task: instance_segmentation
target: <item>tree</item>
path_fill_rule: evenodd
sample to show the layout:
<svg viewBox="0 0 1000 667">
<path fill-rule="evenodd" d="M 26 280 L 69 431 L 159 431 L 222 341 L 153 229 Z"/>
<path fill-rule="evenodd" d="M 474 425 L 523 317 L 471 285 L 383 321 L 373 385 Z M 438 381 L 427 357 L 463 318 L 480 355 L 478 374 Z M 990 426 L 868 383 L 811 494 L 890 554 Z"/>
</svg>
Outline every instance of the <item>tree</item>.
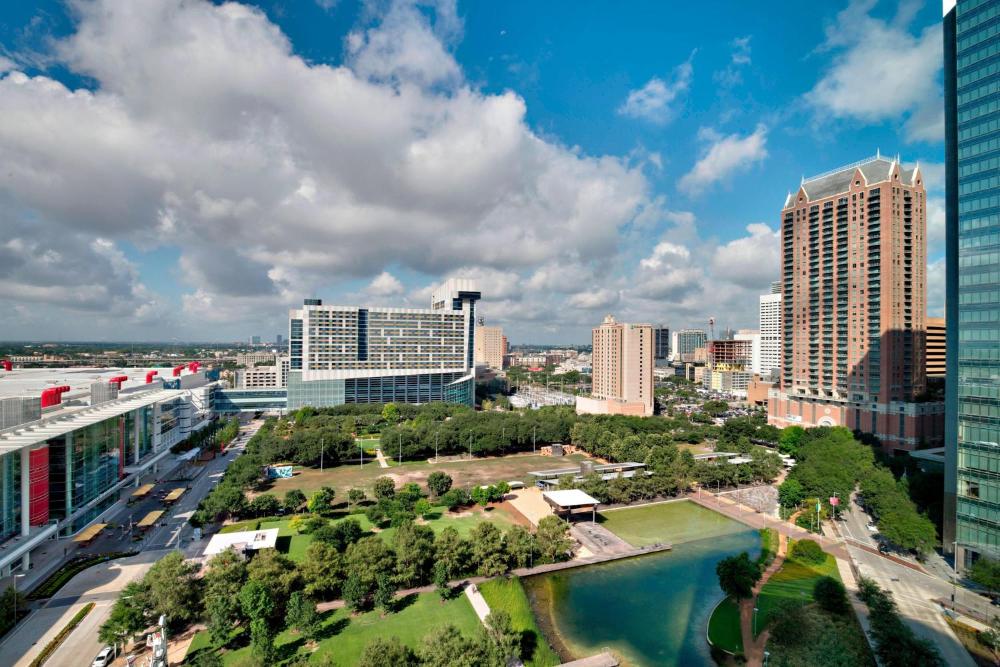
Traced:
<svg viewBox="0 0 1000 667">
<path fill-rule="evenodd" d="M 143 579 L 147 592 L 146 596 L 148 617 L 155 618 L 165 614 L 172 628 L 184 628 L 199 617 L 201 610 L 201 581 L 195 578 L 198 567 L 185 562 L 181 551 L 174 551 L 154 563 Z"/>
<path fill-rule="evenodd" d="M 316 610 L 316 604 L 301 592 L 296 591 L 290 597 L 287 606 L 287 625 L 297 631 L 308 641 L 314 640 L 321 626 L 320 617 Z"/>
<path fill-rule="evenodd" d="M 242 588 L 239 595 L 239 600 L 243 613 L 250 622 L 251 643 L 253 656 L 260 662 L 266 664 L 272 661 L 274 654 L 274 638 L 276 634 L 276 628 L 272 620 L 275 614 L 276 605 L 270 590 L 258 581 L 250 580 Z"/>
<path fill-rule="evenodd" d="M 364 490 L 359 488 L 351 488 L 348 492 L 348 502 L 351 509 L 352 509 L 360 503 L 364 501 L 366 497 Z"/>
<path fill-rule="evenodd" d="M 207 569 L 203 578 L 207 626 L 214 644 L 218 646 L 224 645 L 228 640 L 233 626 L 241 620 L 241 611 L 238 598 L 239 593 L 247 579 L 247 568 L 244 559 L 231 547 L 212 557 L 208 562 Z"/>
<path fill-rule="evenodd" d="M 793 646 L 799 644 L 807 634 L 807 628 L 810 623 L 810 618 L 808 614 L 803 613 L 803 605 L 796 600 L 786 599 L 779 599 L 769 615 L 771 619 L 768 628 L 771 637 L 777 644 L 785 646 Z"/>
<path fill-rule="evenodd" d="M 424 637 L 419 653 L 420 659 L 423 667 L 481 667 L 486 662 L 485 647 L 481 641 L 465 637 L 455 626 L 449 624 Z"/>
<path fill-rule="evenodd" d="M 320 514 L 329 511 L 332 507 L 333 501 L 335 498 L 335 490 L 327 486 L 323 486 L 313 494 L 309 500 L 308 507 L 309 511 L 315 513 Z"/>
<path fill-rule="evenodd" d="M 258 582 L 272 594 L 275 608 L 275 616 L 273 620 L 280 619 L 284 613 L 284 604 L 290 596 L 292 591 L 298 589 L 301 583 L 301 575 L 294 563 L 274 549 L 257 551 L 247 567 L 248 580 Z"/>
<path fill-rule="evenodd" d="M 482 522 L 475 526 L 470 535 L 473 561 L 477 564 L 477 571 L 479 575 L 489 577 L 501 575 L 507 571 L 507 561 L 502 532 L 491 522 Z"/>
<path fill-rule="evenodd" d="M 800 426 L 793 425 L 785 428 L 780 432 L 778 443 L 780 452 L 794 457 L 797 456 L 800 444 L 805 434 L 805 429 Z"/>
<path fill-rule="evenodd" d="M 276 514 L 282 505 L 274 495 L 265 493 L 257 496 L 250 502 L 248 509 L 257 516 L 266 516 Z"/>
<path fill-rule="evenodd" d="M 469 500 L 469 496 L 464 489 L 460 489 L 452 488 L 440 497 L 440 502 L 452 511 L 461 506 L 468 504 Z"/>
<path fill-rule="evenodd" d="M 379 536 L 368 536 L 349 546 L 346 552 L 346 568 L 349 573 L 357 575 L 364 587 L 366 597 L 370 597 L 374 590 L 378 576 L 384 574 L 391 576 L 395 569 L 396 559 L 394 553 Z"/>
<path fill-rule="evenodd" d="M 297 513 L 306 502 L 306 497 L 300 489 L 291 489 L 285 494 L 283 504 L 285 511 L 292 513 Z"/>
<path fill-rule="evenodd" d="M 318 541 L 326 543 L 333 547 L 338 551 L 343 552 L 347 547 L 360 539 L 365 534 L 359 522 L 353 518 L 348 518 L 344 520 L 333 524 L 328 524 L 313 533 L 314 541 Z"/>
<path fill-rule="evenodd" d="M 394 537 L 394 547 L 396 555 L 396 578 L 404 586 L 420 585 L 429 581 L 435 552 L 434 547 L 435 536 L 433 530 L 428 526 L 416 525 L 407 521 L 399 527 Z"/>
<path fill-rule="evenodd" d="M 123 590 L 114 605 L 108 619 L 99 629 L 99 641 L 116 646 L 121 643 L 123 648 L 129 637 L 146 628 L 149 624 L 144 612 L 143 605 L 146 590 L 141 582 L 130 582 Z M 9 589 L 12 595 L 13 590 Z"/>
<path fill-rule="evenodd" d="M 543 518 L 538 525 L 535 537 L 539 553 L 544 562 L 557 562 L 565 559 L 567 553 L 572 546 L 573 542 L 569 535 L 569 525 L 554 515 L 550 515 Z"/>
<path fill-rule="evenodd" d="M 820 607 L 829 612 L 834 613 L 844 613 L 848 608 L 848 600 L 845 587 L 840 581 L 832 577 L 827 576 L 819 579 L 814 585 L 813 596 Z"/>
<path fill-rule="evenodd" d="M 333 545 L 320 541 L 314 541 L 307 547 L 305 559 L 298 564 L 298 569 L 304 584 L 304 591 L 308 596 L 320 599 L 332 599 L 339 590 L 344 579 L 344 570 L 343 557 Z"/>
<path fill-rule="evenodd" d="M 385 404 L 381 414 L 382 420 L 391 425 L 398 423 L 400 415 L 399 413 L 399 409 L 396 404 L 391 402 Z"/>
<path fill-rule="evenodd" d="M 447 580 L 455 579 L 465 573 L 468 567 L 470 556 L 470 544 L 461 538 L 454 526 L 447 526 L 435 537 L 435 554 L 436 564 L 443 567 Z"/>
<path fill-rule="evenodd" d="M 535 549 L 535 539 L 528 530 L 519 525 L 512 525 L 507 531 L 505 540 L 507 549 L 513 566 L 519 568 L 528 566 L 533 560 Z"/>
<path fill-rule="evenodd" d="M 491 646 L 491 651 L 496 657 L 495 664 L 508 665 L 510 658 L 521 659 L 520 650 L 521 634 L 513 628 L 512 622 L 509 614 L 504 611 L 493 611 L 485 618 L 485 632 Z"/>
<path fill-rule="evenodd" d="M 367 644 L 358 661 L 358 667 L 419 667 L 420 662 L 413 650 L 403 644 L 396 636 L 389 639 L 376 637 Z"/>
<path fill-rule="evenodd" d="M 798 507 L 805 498 L 805 493 L 801 483 L 795 479 L 786 479 L 778 488 L 778 492 L 779 502 L 782 507 L 789 508 Z"/>
<path fill-rule="evenodd" d="M 420 498 L 414 505 L 414 511 L 417 515 L 426 519 L 432 512 L 433 508 L 430 502 L 425 498 Z"/>
<path fill-rule="evenodd" d="M 387 573 L 382 573 L 377 576 L 374 597 L 374 601 L 376 605 L 381 611 L 383 616 L 393 611 L 396 588 L 391 577 Z"/>
<path fill-rule="evenodd" d="M 717 565 L 716 572 L 719 579 L 719 584 L 724 593 L 738 600 L 751 597 L 753 588 L 762 575 L 758 565 L 750 559 L 748 553 L 744 551 L 737 555 L 722 559 Z"/>
<path fill-rule="evenodd" d="M 429 476 L 427 480 L 427 485 L 430 492 L 436 498 L 440 497 L 446 493 L 451 489 L 453 481 L 449 475 L 441 471 L 434 471 Z"/>
<path fill-rule="evenodd" d="M 984 587 L 990 594 L 1000 591 L 1000 561 L 986 557 L 979 557 L 968 570 L 967 575 L 972 581 Z"/>
<path fill-rule="evenodd" d="M 433 571 L 433 582 L 440 597 L 442 602 L 450 598 L 452 590 L 450 584 L 447 567 L 445 564 L 439 561 L 434 564 Z"/>
<path fill-rule="evenodd" d="M 390 477 L 382 476 L 376 479 L 373 484 L 373 492 L 377 500 L 386 499 L 392 499 L 395 495 L 395 483 Z"/>
<path fill-rule="evenodd" d="M 357 574 L 350 574 L 345 581 L 343 585 L 343 598 L 348 608 L 357 613 L 366 608 L 368 597 L 368 589 Z"/>
</svg>

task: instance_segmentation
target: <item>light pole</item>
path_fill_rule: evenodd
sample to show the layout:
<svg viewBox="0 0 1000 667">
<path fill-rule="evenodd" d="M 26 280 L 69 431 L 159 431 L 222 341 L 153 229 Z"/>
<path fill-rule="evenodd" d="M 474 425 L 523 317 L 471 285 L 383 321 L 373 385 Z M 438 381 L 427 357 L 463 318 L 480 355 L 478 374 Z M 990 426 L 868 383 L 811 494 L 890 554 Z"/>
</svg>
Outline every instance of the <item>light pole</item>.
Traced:
<svg viewBox="0 0 1000 667">
<path fill-rule="evenodd" d="M 470 430 L 469 437 L 469 451 L 470 461 L 473 457 L 472 452 L 472 433 Z"/>
<path fill-rule="evenodd" d="M 402 432 L 398 433 L 398 442 L 399 452 L 398 465 L 401 465 L 402 461 L 401 446 L 401 433 Z"/>
<path fill-rule="evenodd" d="M 438 458 L 439 436 L 439 430 L 435 435 L 435 463 L 438 463 Z"/>
<path fill-rule="evenodd" d="M 325 439 L 321 439 L 321 473 L 324 469 L 324 461 L 325 443 Z"/>
<path fill-rule="evenodd" d="M 533 454 L 536 454 L 536 445 L 537 425 L 533 426 Z"/>
<path fill-rule="evenodd" d="M 957 540 L 953 542 L 953 578 L 952 576 L 953 589 L 951 599 L 954 608 L 957 591 L 958 567 Z"/>
<path fill-rule="evenodd" d="M 756 626 L 757 620 L 757 616 L 759 609 L 756 605 L 753 608 L 753 634 L 755 639 L 757 635 Z"/>
<path fill-rule="evenodd" d="M 764 667 L 767 667 L 768 663 L 768 659 L 770 654 L 767 650 L 764 653 Z"/>
<path fill-rule="evenodd" d="M 13 590 L 14 594 L 13 598 L 14 614 L 14 623 L 16 627 L 18 620 L 17 615 L 19 604 L 18 606 L 17 587 L 17 579 L 25 577 L 27 573 L 12 573 L 13 583 Z"/>
</svg>

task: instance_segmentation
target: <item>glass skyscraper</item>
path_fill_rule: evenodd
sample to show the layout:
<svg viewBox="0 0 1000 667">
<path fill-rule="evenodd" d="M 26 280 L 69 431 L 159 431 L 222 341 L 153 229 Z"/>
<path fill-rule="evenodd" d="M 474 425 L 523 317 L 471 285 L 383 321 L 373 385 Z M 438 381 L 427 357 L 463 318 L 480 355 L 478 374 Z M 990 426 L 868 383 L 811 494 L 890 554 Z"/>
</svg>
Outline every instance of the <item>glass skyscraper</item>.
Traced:
<svg viewBox="0 0 1000 667">
<path fill-rule="evenodd" d="M 962 0 L 945 4 L 944 26 L 947 218 L 947 432 L 944 548 L 950 552 L 954 544 L 959 567 L 966 567 L 982 555 L 1000 559 L 1000 0 Z"/>
</svg>

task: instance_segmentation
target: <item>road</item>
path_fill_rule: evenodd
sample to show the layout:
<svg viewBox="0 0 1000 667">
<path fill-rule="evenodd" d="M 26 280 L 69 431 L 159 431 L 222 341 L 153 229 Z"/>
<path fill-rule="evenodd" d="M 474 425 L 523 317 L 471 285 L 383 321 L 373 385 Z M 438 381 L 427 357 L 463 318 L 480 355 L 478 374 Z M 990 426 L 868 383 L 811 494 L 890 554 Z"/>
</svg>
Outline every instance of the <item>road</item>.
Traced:
<svg viewBox="0 0 1000 667">
<path fill-rule="evenodd" d="M 138 555 L 97 565 L 79 574 L 42 607 L 34 612 L 0 644 L 0 665 L 27 666 L 38 652 L 89 602 L 95 602 L 95 607 L 46 662 L 46 667 L 78 667 L 88 664 L 104 645 L 96 639 L 98 629 L 108 617 L 118 594 L 130 582 L 143 576 L 152 564 L 174 549 L 183 548 L 187 557 L 199 557 L 207 541 L 196 543 L 190 541 L 190 527 L 187 520 L 200 502 L 217 483 L 231 460 L 242 453 L 246 442 L 264 422 L 258 421 L 245 426 L 226 454 L 205 464 L 195 479 L 190 483 L 191 487 L 172 508 L 168 509 L 163 521 L 148 532 L 141 542 L 133 543 L 119 531 L 107 531 L 87 551 L 119 551 L 127 549 L 139 549 Z M 155 498 L 157 492 L 178 487 L 177 482 L 162 482 L 157 485 L 150 498 L 123 508 L 111 518 L 110 523 L 126 524 L 154 508 L 163 509 L 162 503 Z"/>
</svg>

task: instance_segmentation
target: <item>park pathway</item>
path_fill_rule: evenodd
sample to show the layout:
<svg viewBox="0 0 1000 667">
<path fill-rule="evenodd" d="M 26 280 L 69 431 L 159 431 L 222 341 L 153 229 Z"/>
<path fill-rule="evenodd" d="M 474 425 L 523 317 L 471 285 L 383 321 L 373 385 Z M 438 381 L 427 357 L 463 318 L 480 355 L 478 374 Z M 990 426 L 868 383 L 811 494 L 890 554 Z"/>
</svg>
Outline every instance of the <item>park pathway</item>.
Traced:
<svg viewBox="0 0 1000 667">
<path fill-rule="evenodd" d="M 748 665 L 753 667 L 763 665 L 764 651 L 770 631 L 764 630 L 755 638 L 753 631 L 753 610 L 757 605 L 757 599 L 760 592 L 771 576 L 783 566 L 787 554 L 788 540 L 786 535 L 778 533 L 779 542 L 778 551 L 773 561 L 764 572 L 754 589 L 751 597 L 740 602 L 740 614 L 741 632 L 745 657 Z"/>
<path fill-rule="evenodd" d="M 377 460 L 379 464 L 380 468 L 386 469 L 390 467 L 384 454 L 380 448 L 376 448 L 375 451 Z"/>
</svg>

